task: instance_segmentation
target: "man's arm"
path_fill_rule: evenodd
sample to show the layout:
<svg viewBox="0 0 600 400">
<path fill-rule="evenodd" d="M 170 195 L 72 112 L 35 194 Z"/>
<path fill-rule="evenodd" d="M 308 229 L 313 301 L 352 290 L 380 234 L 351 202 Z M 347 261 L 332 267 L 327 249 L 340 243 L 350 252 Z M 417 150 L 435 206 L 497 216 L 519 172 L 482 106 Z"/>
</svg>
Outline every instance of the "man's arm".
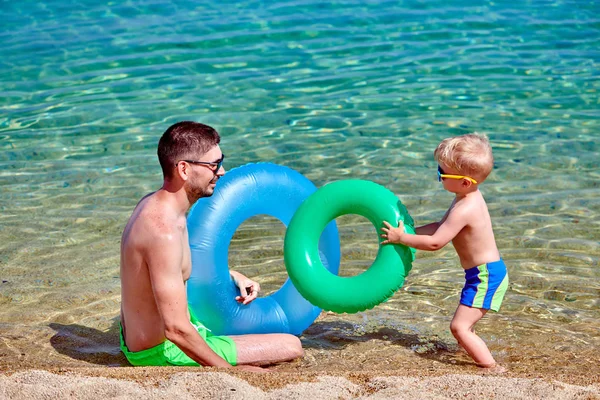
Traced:
<svg viewBox="0 0 600 400">
<path fill-rule="evenodd" d="M 260 290 L 260 286 L 258 282 L 248 278 L 242 274 L 238 272 L 234 271 L 230 271 L 230 275 L 232 279 L 240 291 L 240 296 L 235 297 L 237 301 L 245 305 L 251 302 L 256 299 Z"/>
<path fill-rule="evenodd" d="M 148 267 L 156 304 L 165 326 L 165 336 L 193 360 L 204 366 L 231 367 L 229 363 L 214 352 L 207 344 L 190 322 L 188 314 L 186 292 L 182 274 L 183 244 L 179 232 L 164 232 L 148 243 L 146 259 L 148 263 Z"/>
</svg>

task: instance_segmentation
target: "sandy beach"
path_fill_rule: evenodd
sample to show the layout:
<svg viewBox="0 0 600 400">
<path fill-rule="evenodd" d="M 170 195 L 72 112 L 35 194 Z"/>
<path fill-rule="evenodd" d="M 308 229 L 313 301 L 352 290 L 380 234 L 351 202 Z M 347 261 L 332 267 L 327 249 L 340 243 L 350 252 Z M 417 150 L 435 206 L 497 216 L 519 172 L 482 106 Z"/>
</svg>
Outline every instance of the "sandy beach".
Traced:
<svg viewBox="0 0 600 400">
<path fill-rule="evenodd" d="M 477 399 L 486 398 L 509 399 L 600 399 L 600 385 L 574 385 L 550 378 L 526 378 L 502 376 L 482 376 L 478 374 L 452 374 L 427 376 L 420 373 L 381 376 L 376 373 L 356 373 L 348 372 L 337 375 L 328 374 L 275 372 L 268 374 L 258 374 L 216 371 L 212 369 L 196 370 L 169 368 L 95 368 L 97 369 L 65 370 L 58 373 L 39 370 L 20 371 L 10 375 L 0 376 L 0 399 L 59 399 L 68 398 L 79 399 L 98 398 L 133 399 L 137 398 L 156 399 L 349 399 Z"/>
<path fill-rule="evenodd" d="M 0 399 L 87 399 L 91 398 L 114 399 L 158 398 L 163 399 L 387 399 L 478 399 L 485 398 L 508 399 L 600 399 L 597 350 L 591 349 L 585 358 L 565 351 L 535 355 L 531 351 L 534 345 L 508 346 L 501 358 L 508 371 L 502 374 L 492 374 L 476 367 L 466 353 L 448 341 L 430 339 L 425 343 L 420 337 L 385 327 L 365 334 L 357 332 L 344 334 L 330 328 L 338 324 L 336 315 L 326 313 L 301 337 L 306 353 L 303 359 L 270 367 L 269 373 L 261 374 L 212 368 L 154 367 L 131 367 L 119 351 L 115 324 L 107 333 L 82 327 L 47 333 L 49 346 L 40 346 L 37 351 L 19 340 L 15 332 L 0 343 Z M 492 346 L 494 354 L 502 353 L 502 349 Z M 84 346 L 84 342 L 97 343 L 93 348 Z M 44 332 L 40 330 L 38 341 L 43 342 Z"/>
</svg>

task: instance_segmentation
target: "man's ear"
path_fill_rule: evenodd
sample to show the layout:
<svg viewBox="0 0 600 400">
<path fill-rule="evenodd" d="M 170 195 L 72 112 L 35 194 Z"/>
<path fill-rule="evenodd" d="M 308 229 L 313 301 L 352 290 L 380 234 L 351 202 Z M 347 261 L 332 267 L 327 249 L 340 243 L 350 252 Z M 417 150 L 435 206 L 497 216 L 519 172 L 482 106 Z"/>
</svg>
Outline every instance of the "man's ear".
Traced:
<svg viewBox="0 0 600 400">
<path fill-rule="evenodd" d="M 184 162 L 180 162 L 176 165 L 176 169 L 175 173 L 184 181 L 186 181 L 189 177 L 190 170 L 190 166 L 188 163 Z"/>
</svg>

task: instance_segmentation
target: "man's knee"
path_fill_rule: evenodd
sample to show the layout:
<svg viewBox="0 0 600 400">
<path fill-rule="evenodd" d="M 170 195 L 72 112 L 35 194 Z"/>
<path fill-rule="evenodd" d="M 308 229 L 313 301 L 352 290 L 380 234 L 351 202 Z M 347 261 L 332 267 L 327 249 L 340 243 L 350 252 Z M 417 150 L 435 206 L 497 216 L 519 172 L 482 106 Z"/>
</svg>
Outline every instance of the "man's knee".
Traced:
<svg viewBox="0 0 600 400">
<path fill-rule="evenodd" d="M 278 341 L 277 345 L 282 352 L 286 354 L 282 356 L 289 360 L 302 357 L 304 356 L 304 351 L 301 342 L 298 337 L 290 334 L 281 334 Z"/>
<path fill-rule="evenodd" d="M 299 358 L 304 356 L 304 350 L 303 350 L 301 342 L 298 337 L 295 336 L 290 334 L 291 335 L 287 335 L 286 340 L 286 347 L 289 353 L 291 358 Z"/>
</svg>

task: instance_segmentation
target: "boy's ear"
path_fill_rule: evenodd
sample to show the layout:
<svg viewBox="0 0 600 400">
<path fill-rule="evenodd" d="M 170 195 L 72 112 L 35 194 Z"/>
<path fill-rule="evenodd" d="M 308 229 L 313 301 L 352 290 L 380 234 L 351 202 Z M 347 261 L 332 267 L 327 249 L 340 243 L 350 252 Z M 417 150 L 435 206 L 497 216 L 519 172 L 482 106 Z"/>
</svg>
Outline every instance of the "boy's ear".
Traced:
<svg viewBox="0 0 600 400">
<path fill-rule="evenodd" d="M 462 185 L 465 189 L 469 188 L 472 184 L 472 182 L 471 181 L 467 179 L 463 179 L 462 181 Z"/>
</svg>

